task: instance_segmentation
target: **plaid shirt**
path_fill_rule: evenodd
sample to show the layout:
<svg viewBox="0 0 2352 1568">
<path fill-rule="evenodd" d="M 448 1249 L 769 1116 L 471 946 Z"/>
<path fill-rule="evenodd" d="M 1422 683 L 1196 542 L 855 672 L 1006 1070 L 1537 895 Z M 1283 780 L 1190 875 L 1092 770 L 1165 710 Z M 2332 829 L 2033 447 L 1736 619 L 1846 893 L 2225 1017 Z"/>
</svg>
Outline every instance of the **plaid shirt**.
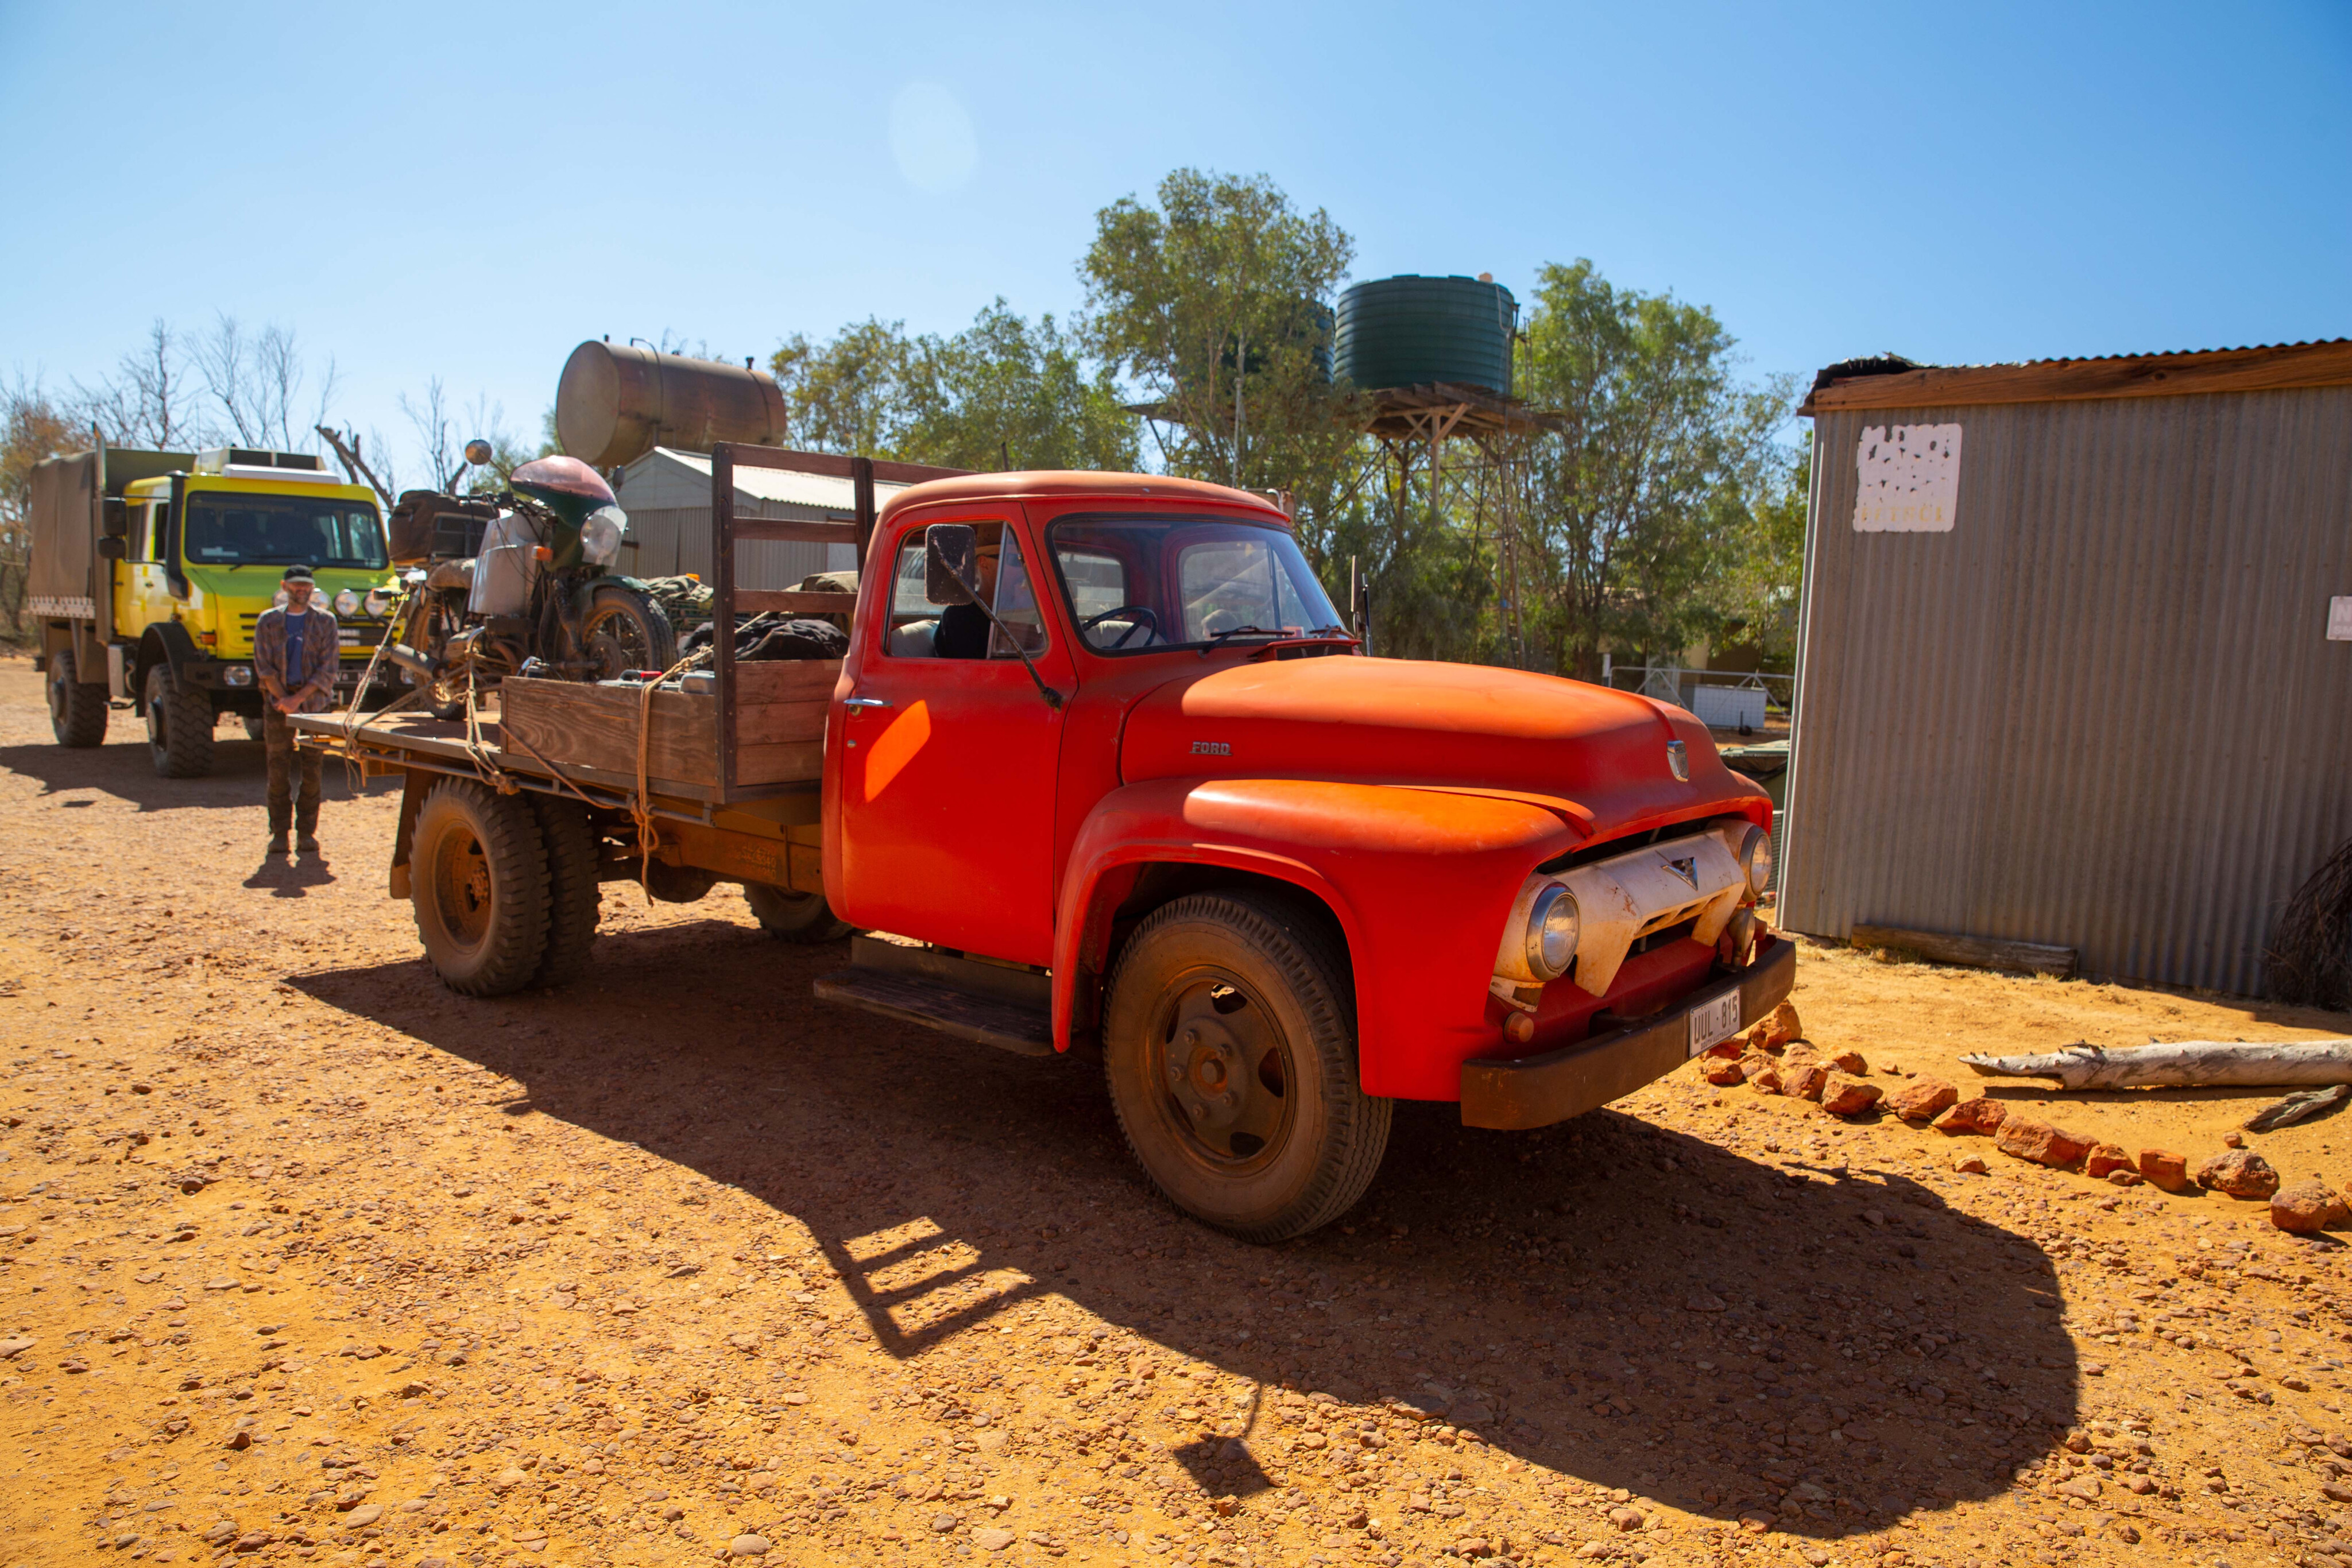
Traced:
<svg viewBox="0 0 2352 1568">
<path fill-rule="evenodd" d="M 327 712 L 334 706 L 333 687 L 340 659 L 340 641 L 336 620 L 313 601 L 307 613 L 303 634 L 301 671 L 290 673 L 284 668 L 288 631 L 286 608 L 275 605 L 258 617 L 255 629 L 253 658 L 257 674 L 277 681 L 282 691 L 289 695 L 317 681 L 318 686 L 304 698 L 299 712 Z"/>
</svg>

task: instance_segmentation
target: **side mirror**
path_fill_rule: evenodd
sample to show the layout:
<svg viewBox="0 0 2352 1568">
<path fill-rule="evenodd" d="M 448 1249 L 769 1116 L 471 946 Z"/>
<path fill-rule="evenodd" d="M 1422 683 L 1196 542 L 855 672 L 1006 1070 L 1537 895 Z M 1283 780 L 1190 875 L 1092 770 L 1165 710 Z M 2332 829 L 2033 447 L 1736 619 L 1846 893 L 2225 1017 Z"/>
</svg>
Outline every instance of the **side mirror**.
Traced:
<svg viewBox="0 0 2352 1568">
<path fill-rule="evenodd" d="M 128 502 L 121 497 L 109 497 L 104 499 L 102 519 L 102 531 L 105 536 L 119 538 L 126 537 L 129 531 Z"/>
<path fill-rule="evenodd" d="M 933 524 L 925 530 L 926 598 L 931 602 L 945 605 L 978 603 L 979 595 L 976 530 L 971 524 Z"/>
<path fill-rule="evenodd" d="M 98 554 L 107 560 L 122 560 L 127 559 L 127 541 L 122 538 L 110 535 L 98 541 Z"/>
<path fill-rule="evenodd" d="M 488 465 L 491 462 L 494 453 L 492 446 L 486 441 L 477 438 L 467 443 L 464 447 L 464 456 L 468 464 L 478 466 Z"/>
</svg>

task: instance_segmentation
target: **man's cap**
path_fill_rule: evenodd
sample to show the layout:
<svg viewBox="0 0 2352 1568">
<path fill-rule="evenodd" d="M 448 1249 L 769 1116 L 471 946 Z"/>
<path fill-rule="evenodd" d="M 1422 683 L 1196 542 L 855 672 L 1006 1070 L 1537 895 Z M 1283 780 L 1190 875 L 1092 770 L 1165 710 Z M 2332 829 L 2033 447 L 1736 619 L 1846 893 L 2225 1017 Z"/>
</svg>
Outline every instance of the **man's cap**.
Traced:
<svg viewBox="0 0 2352 1568">
<path fill-rule="evenodd" d="M 308 564 L 297 563 L 287 568 L 281 578 L 281 581 L 292 581 L 297 580 L 314 581 L 314 574 L 312 570 Z"/>
</svg>

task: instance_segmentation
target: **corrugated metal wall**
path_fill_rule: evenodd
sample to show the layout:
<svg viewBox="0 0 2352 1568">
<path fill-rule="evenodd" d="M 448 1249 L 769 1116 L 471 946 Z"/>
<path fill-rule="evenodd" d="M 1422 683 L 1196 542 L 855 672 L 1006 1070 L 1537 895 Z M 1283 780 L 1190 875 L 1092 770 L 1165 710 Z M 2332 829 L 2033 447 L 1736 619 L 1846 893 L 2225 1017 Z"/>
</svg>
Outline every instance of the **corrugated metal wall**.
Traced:
<svg viewBox="0 0 2352 1568">
<path fill-rule="evenodd" d="M 2352 829 L 2352 643 L 2325 640 L 2330 596 L 2352 593 L 2352 387 L 1908 410 L 1829 410 L 1820 417 L 1780 919 L 1798 931 L 1843 937 L 1857 921 L 2076 946 L 2087 973 L 2257 993 L 2267 932 L 2285 899 Z M 1949 423 L 1963 427 L 1956 522 L 1950 532 L 1855 532 L 1856 446 L 1865 427 Z"/>
<path fill-rule="evenodd" d="M 648 578 L 695 572 L 707 582 L 712 580 L 710 510 L 707 505 L 696 507 L 629 509 L 629 534 L 638 548 L 624 549 L 623 566 L 629 573 Z M 855 547 L 801 541 L 745 541 L 737 545 L 738 585 L 749 589 L 792 590 L 812 573 L 855 567 Z M 777 507 L 777 515 L 803 516 L 805 510 Z"/>
</svg>

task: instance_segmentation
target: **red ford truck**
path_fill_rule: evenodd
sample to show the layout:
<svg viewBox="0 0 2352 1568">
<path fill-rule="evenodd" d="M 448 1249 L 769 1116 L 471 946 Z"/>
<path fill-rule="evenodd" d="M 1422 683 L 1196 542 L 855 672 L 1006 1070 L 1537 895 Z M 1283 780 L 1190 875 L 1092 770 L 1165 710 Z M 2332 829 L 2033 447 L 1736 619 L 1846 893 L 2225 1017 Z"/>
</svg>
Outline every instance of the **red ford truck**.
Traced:
<svg viewBox="0 0 2352 1568">
<path fill-rule="evenodd" d="M 1511 669 L 1364 657 L 1272 502 L 1244 491 L 1161 476 L 1039 472 L 948 476 L 862 460 L 721 445 L 712 463 L 716 625 L 746 612 L 833 613 L 849 633 L 844 659 L 751 662 L 718 637 L 709 664 L 657 687 L 511 680 L 480 740 L 429 720 L 339 715 L 303 719 L 307 743 L 406 781 L 392 880 L 444 980 L 471 995 L 562 982 L 590 960 L 600 882 L 640 879 L 656 898 L 688 899 L 740 882 L 761 924 L 786 940 L 849 942 L 848 965 L 816 983 L 820 997 L 1003 1049 L 1099 1061 L 1128 1144 L 1162 1193 L 1206 1223 L 1257 1242 L 1299 1236 L 1345 1213 L 1380 1166 L 1396 1099 L 1456 1102 L 1466 1124 L 1526 1129 L 1569 1119 L 1646 1084 L 1762 1016 L 1790 991 L 1795 952 L 1757 913 L 1770 871 L 1769 799 L 1726 766 L 1692 715 L 1634 695 Z M 846 534 L 861 551 L 854 594 L 739 588 L 737 545 Z M 735 517 L 733 468 L 751 464 L 850 478 L 860 504 L 849 525 Z M 913 480 L 878 507 L 876 484 Z"/>
</svg>

